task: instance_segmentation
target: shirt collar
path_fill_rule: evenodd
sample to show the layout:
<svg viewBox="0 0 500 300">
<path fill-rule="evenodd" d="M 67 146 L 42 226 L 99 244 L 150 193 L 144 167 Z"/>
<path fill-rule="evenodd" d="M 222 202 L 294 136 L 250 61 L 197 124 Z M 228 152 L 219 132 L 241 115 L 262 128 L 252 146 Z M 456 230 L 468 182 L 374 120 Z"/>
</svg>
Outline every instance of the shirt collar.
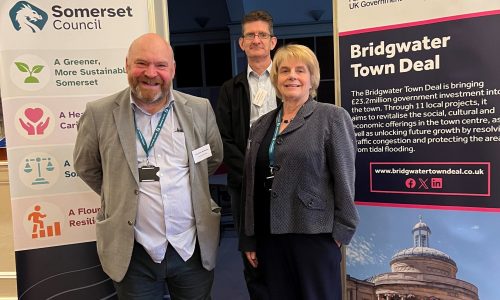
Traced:
<svg viewBox="0 0 500 300">
<path fill-rule="evenodd" d="M 250 78 L 251 74 L 253 74 L 253 76 L 258 76 L 256 72 L 254 71 L 253 70 L 250 65 L 247 65 L 247 78 Z M 271 62 L 268 67 L 267 67 L 265 72 L 262 74 L 268 73 L 266 74 L 270 74 L 272 66 L 272 60 Z"/>
</svg>

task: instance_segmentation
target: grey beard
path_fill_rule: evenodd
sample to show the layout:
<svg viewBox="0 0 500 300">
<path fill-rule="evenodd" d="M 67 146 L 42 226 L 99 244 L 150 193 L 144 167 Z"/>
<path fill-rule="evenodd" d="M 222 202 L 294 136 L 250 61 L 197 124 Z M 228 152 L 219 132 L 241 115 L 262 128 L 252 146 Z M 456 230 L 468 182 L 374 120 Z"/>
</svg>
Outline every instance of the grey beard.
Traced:
<svg viewBox="0 0 500 300">
<path fill-rule="evenodd" d="M 144 98 L 138 86 L 132 90 L 133 92 L 133 94 L 136 98 L 141 100 L 141 101 L 153 104 L 160 101 L 163 97 L 164 95 L 163 91 L 159 92 L 153 99 L 148 99 Z"/>
</svg>

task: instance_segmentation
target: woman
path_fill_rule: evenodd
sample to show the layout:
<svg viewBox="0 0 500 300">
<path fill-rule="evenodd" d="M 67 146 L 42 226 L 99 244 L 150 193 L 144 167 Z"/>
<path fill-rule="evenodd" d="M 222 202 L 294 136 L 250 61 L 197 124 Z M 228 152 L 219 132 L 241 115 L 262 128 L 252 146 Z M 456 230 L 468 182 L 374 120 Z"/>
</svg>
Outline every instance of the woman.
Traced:
<svg viewBox="0 0 500 300">
<path fill-rule="evenodd" d="M 341 254 L 340 247 L 351 240 L 358 222 L 358 215 L 353 200 L 354 194 L 356 142 L 351 118 L 343 108 L 330 104 L 320 103 L 314 100 L 320 80 L 318 60 L 310 49 L 301 45 L 287 45 L 277 51 L 273 60 L 271 79 L 278 95 L 283 102 L 282 106 L 258 119 L 251 128 L 246 154 L 243 187 L 242 222 L 240 236 L 240 250 L 244 252 L 251 265 L 262 273 L 269 291 L 270 299 L 293 299 L 322 300 L 341 299 L 341 283 L 340 272 Z"/>
</svg>

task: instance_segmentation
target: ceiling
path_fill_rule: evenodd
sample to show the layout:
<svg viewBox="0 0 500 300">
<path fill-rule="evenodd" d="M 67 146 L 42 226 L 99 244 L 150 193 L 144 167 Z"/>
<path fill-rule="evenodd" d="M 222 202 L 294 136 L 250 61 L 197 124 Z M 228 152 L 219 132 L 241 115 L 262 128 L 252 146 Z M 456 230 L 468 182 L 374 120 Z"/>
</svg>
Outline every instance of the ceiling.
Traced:
<svg viewBox="0 0 500 300">
<path fill-rule="evenodd" d="M 215 31 L 227 31 L 231 25 L 239 25 L 242 16 L 247 13 L 253 10 L 262 9 L 267 10 L 273 17 L 275 27 L 293 25 L 307 24 L 317 22 L 332 22 L 332 0 L 221 0 L 170 0 L 168 4 L 169 21 L 170 31 L 172 35 L 185 33 Z"/>
</svg>

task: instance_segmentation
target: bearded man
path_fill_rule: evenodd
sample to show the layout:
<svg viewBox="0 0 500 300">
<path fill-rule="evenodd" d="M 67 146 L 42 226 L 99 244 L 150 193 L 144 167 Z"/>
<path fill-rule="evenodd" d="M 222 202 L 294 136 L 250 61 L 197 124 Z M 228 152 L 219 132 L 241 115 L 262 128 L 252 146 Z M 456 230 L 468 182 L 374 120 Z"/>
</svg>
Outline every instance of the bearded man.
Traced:
<svg viewBox="0 0 500 300">
<path fill-rule="evenodd" d="M 210 299 L 219 237 L 220 209 L 210 196 L 208 178 L 218 167 L 222 160 L 222 143 L 211 106 L 207 99 L 195 97 L 173 90 L 172 83 L 175 73 L 175 62 L 172 48 L 160 35 L 149 33 L 139 37 L 131 43 L 126 60 L 126 65 L 129 87 L 114 95 L 88 103 L 85 112 L 78 122 L 78 134 L 74 151 L 74 166 L 80 178 L 101 197 L 101 208 L 96 218 L 96 232 L 97 250 L 103 269 L 113 281 L 120 299 L 163 299 L 166 283 L 172 299 Z"/>
</svg>

